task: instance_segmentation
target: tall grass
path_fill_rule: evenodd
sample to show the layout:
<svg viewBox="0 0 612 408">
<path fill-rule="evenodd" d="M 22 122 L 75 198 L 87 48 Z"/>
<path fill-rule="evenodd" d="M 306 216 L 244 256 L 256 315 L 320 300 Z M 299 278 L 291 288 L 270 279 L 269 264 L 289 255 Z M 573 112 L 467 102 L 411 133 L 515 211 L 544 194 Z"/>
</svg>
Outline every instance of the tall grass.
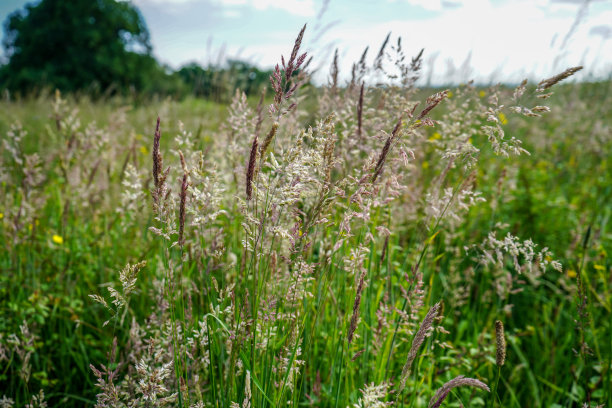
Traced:
<svg viewBox="0 0 612 408">
<path fill-rule="evenodd" d="M 392 46 L 388 37 L 371 63 L 365 54 L 354 66 L 349 83 L 339 84 L 337 56 L 331 68 L 329 87 L 309 87 L 309 57 L 301 52 L 302 28 L 288 58 L 283 57 L 271 76 L 272 95 L 251 101 L 238 90 L 228 109 L 195 101 L 153 101 L 150 106 L 129 107 L 124 101 L 90 102 L 60 95 L 36 100 L 3 101 L 0 125 L 2 131 L 0 228 L 4 244 L 1 250 L 0 384 L 1 406 L 88 405 L 102 406 L 271 407 L 292 405 L 377 407 L 388 406 L 593 406 L 612 403 L 610 321 L 610 155 L 611 149 L 609 84 L 556 84 L 577 71 L 577 67 L 531 86 L 479 88 L 469 84 L 450 90 L 416 89 L 423 51 L 409 59 L 399 40 Z"/>
</svg>

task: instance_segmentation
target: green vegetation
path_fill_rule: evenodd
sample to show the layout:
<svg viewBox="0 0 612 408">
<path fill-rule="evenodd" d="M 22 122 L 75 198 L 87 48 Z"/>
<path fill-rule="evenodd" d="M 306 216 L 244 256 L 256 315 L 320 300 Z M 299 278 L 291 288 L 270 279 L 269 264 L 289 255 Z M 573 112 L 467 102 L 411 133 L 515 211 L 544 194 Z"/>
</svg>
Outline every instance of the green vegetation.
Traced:
<svg viewBox="0 0 612 408">
<path fill-rule="evenodd" d="M 0 400 L 3 406 L 41 406 L 42 395 L 50 406 L 102 406 L 268 407 L 285 406 L 357 407 L 410 406 L 592 407 L 612 404 L 612 272 L 611 93 L 612 84 L 555 84 L 560 78 L 510 89 L 461 86 L 451 91 L 420 90 L 412 86 L 420 71 L 420 55 L 410 62 L 396 47 L 369 64 L 358 65 L 350 84 L 338 85 L 334 66 L 329 87 L 303 87 L 309 80 L 298 38 L 290 58 L 274 73 L 271 96 L 259 102 L 237 91 L 229 106 L 193 99 L 158 99 L 142 105 L 119 96 L 93 100 L 60 94 L 0 102 L 0 238 Z M 367 86 L 394 69 L 401 73 L 381 87 Z"/>
<path fill-rule="evenodd" d="M 170 68 L 160 65 L 153 56 L 148 29 L 137 8 L 129 2 L 113 0 L 76 0 L 68 2 L 61 0 L 44 0 L 28 5 L 10 15 L 5 22 L 5 33 L 4 48 L 9 61 L 6 65 L 0 66 L 0 88 L 24 95 L 35 94 L 45 89 L 58 89 L 64 92 L 78 92 L 97 97 L 119 94 L 131 96 L 170 95 L 176 98 L 194 95 L 217 101 L 229 102 L 236 87 L 249 94 L 257 94 L 267 85 L 271 71 L 263 71 L 245 61 L 231 60 L 225 65 L 202 67 L 194 63 L 184 66 L 174 73 Z"/>
<path fill-rule="evenodd" d="M 139 90 L 145 90 L 148 81 L 164 75 L 151 53 L 149 34 L 144 22 L 137 10 L 129 3 L 110 0 L 68 2 L 53 0 L 47 0 L 36 4 L 28 4 L 25 9 L 13 13 L 7 20 L 5 27 L 5 49 L 11 61 L 2 69 L 2 81 L 7 88 L 28 91 L 42 87 L 57 88 L 67 91 L 86 89 L 90 87 L 103 91 L 112 86 L 127 90 L 131 86 Z"/>
</svg>

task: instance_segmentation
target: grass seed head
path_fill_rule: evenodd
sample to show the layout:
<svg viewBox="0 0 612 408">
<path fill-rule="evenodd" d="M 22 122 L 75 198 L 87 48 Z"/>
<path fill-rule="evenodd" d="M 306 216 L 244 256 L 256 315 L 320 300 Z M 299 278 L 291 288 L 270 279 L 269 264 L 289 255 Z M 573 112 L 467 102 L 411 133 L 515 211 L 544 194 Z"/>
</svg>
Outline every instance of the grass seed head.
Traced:
<svg viewBox="0 0 612 408">
<path fill-rule="evenodd" d="M 429 334 L 433 326 L 433 322 L 437 315 L 440 307 L 440 303 L 436 303 L 428 312 L 421 324 L 417 332 L 414 336 L 412 344 L 408 354 L 407 360 L 403 368 L 401 376 L 399 394 L 404 389 L 407 379 L 410 374 L 411 365 L 416 357 L 421 346 L 425 339 Z"/>
<path fill-rule="evenodd" d="M 461 375 L 444 384 L 442 387 L 437 390 L 434 396 L 430 401 L 428 408 L 436 408 L 440 407 L 445 398 L 447 397 L 451 390 L 457 387 L 464 386 L 468 386 L 478 388 L 490 392 L 489 387 L 484 383 L 479 380 L 465 377 Z"/>
<path fill-rule="evenodd" d="M 257 151 L 258 143 L 257 136 L 253 140 L 250 152 L 249 159 L 247 167 L 246 180 L 246 194 L 247 200 L 251 200 L 252 196 L 252 186 L 255 170 L 255 164 L 257 155 Z"/>
<path fill-rule="evenodd" d="M 505 360 L 506 356 L 506 344 L 504 332 L 504 327 L 503 323 L 499 320 L 495 321 L 496 345 L 496 365 L 500 367 L 504 365 Z"/>
<path fill-rule="evenodd" d="M 577 72 L 583 69 L 583 66 L 579 66 L 575 67 L 567 69 L 561 73 L 552 77 L 541 81 L 538 85 L 536 92 L 542 92 L 547 89 L 551 87 L 561 81 L 573 75 Z"/>
</svg>

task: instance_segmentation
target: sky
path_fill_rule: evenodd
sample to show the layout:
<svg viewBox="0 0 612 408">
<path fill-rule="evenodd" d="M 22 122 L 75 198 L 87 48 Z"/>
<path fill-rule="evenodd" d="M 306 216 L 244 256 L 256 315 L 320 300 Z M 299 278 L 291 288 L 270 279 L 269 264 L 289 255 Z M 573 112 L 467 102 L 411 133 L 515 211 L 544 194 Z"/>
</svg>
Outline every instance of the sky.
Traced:
<svg viewBox="0 0 612 408">
<path fill-rule="evenodd" d="M 227 58 L 241 58 L 266 69 L 280 62 L 280 56 L 290 54 L 296 36 L 303 25 L 307 24 L 304 47 L 313 58 L 313 66 L 320 69 L 315 77 L 318 82 L 326 82 L 334 50 L 338 48 L 340 75 L 345 81 L 349 76 L 352 63 L 359 59 L 365 48 L 369 47 L 369 62 L 373 60 L 387 34 L 391 32 L 391 45 L 401 36 L 402 48 L 410 57 L 425 49 L 422 83 L 458 83 L 473 80 L 479 83 L 517 82 L 526 77 L 537 80 L 553 75 L 570 66 L 585 65 L 579 78 L 606 78 L 612 75 L 612 0 L 291 0 L 131 0 L 140 10 L 150 31 L 154 54 L 163 63 L 175 68 L 192 61 L 202 64 L 221 63 Z M 4 21 L 8 14 L 26 4 L 27 0 L 0 0 L 0 18 Z"/>
</svg>

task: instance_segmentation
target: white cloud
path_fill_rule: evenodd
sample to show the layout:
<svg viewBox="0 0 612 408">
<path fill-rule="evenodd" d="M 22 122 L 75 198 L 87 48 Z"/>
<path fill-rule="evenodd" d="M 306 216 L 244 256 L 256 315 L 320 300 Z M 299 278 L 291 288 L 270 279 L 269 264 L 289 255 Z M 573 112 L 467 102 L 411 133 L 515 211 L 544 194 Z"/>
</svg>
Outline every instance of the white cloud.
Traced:
<svg viewBox="0 0 612 408">
<path fill-rule="evenodd" d="M 198 0 L 134 0 L 134 1 L 137 5 L 141 6 L 149 4 L 160 5 L 182 5 L 194 2 Z"/>
<path fill-rule="evenodd" d="M 239 7 L 251 7 L 258 11 L 262 11 L 270 9 L 276 9 L 283 10 L 294 15 L 306 17 L 311 17 L 315 15 L 315 7 L 314 0 L 132 0 L 139 6 L 153 5 L 157 6 L 174 7 L 186 7 L 192 5 L 206 3 L 212 4 L 229 9 L 228 13 L 231 14 L 235 11 L 230 8 Z M 176 9 L 171 10 L 176 11 Z"/>
<path fill-rule="evenodd" d="M 365 46 L 370 46 L 370 56 L 376 53 L 387 33 L 392 32 L 392 38 L 402 37 L 404 50 L 415 55 L 421 48 L 425 48 L 425 60 L 438 53 L 434 69 L 434 81 L 451 80 L 457 82 L 473 79 L 484 81 L 512 80 L 517 81 L 531 74 L 537 78 L 554 74 L 572 65 L 585 64 L 587 72 L 603 75 L 610 65 L 610 58 L 606 54 L 612 55 L 612 41 L 602 42 L 600 37 L 589 36 L 591 27 L 612 21 L 612 11 L 589 16 L 579 25 L 564 50 L 559 48 L 561 41 L 553 42 L 554 37 L 563 39 L 575 20 L 575 12 L 550 14 L 550 3 L 545 0 L 517 0 L 492 3 L 486 0 L 466 0 L 456 8 L 445 9 L 432 18 L 408 21 L 396 19 L 369 26 L 367 30 L 346 23 L 332 30 L 329 35 L 337 39 L 346 62 L 341 68 L 346 75 L 350 70 L 350 62 L 357 61 Z M 432 8 L 441 6 L 441 2 L 421 0 L 397 0 Z M 451 71 L 450 67 L 458 67 L 468 59 L 469 65 L 472 69 Z"/>
<path fill-rule="evenodd" d="M 300 16 L 309 17 L 314 16 L 315 12 L 315 8 L 313 0 L 217 0 L 217 3 L 223 6 L 249 6 L 254 8 L 259 11 L 263 11 L 269 9 L 278 9 L 283 10 L 291 14 Z"/>
<path fill-rule="evenodd" d="M 572 65 L 585 64 L 583 74 L 609 75 L 612 63 L 612 40 L 606 40 L 607 28 L 612 20 L 612 9 L 601 2 L 594 3 L 562 48 L 566 36 L 574 23 L 579 6 L 568 3 L 552 3 L 548 0 L 381 0 L 375 12 L 364 13 L 358 6 L 352 9 L 331 0 L 329 11 L 332 17 L 342 16 L 339 24 L 333 26 L 315 44 L 314 16 L 322 0 L 135 0 L 166 10 L 173 7 L 182 9 L 181 15 L 192 13 L 196 5 L 207 4 L 215 9 L 220 19 L 213 29 L 205 25 L 181 26 L 181 18 L 165 20 L 163 34 L 158 35 L 153 24 L 154 44 L 159 56 L 176 67 L 188 60 L 211 61 L 211 53 L 205 46 L 206 38 L 213 36 L 216 43 L 225 44 L 226 55 L 235 56 L 243 49 L 249 54 L 241 56 L 265 67 L 273 66 L 283 53 L 287 57 L 302 20 L 309 22 L 304 45 L 312 47 L 313 65 L 323 67 L 318 76 L 318 82 L 325 82 L 331 57 L 323 47 L 331 42 L 340 49 L 341 73 L 346 79 L 350 74 L 351 64 L 359 59 L 365 47 L 369 45 L 369 60 L 373 59 L 388 32 L 392 32 L 392 45 L 401 35 L 403 48 L 410 57 L 424 47 L 424 77 L 433 64 L 433 82 L 462 82 L 472 79 L 479 81 L 519 81 L 527 76 L 537 79 L 552 75 Z M 274 10 L 284 10 L 293 15 L 286 18 L 299 25 L 294 29 L 288 28 L 285 20 L 278 22 Z M 245 24 L 244 28 L 231 23 L 229 18 L 238 19 Z M 433 13 L 421 13 L 426 8 L 440 10 Z"/>
<path fill-rule="evenodd" d="M 458 8 L 469 6 L 481 5 L 483 2 L 488 4 L 488 0 L 387 0 L 391 3 L 401 2 L 409 5 L 419 7 L 431 11 L 435 11 L 452 10 Z"/>
<path fill-rule="evenodd" d="M 424 9 L 429 10 L 438 11 L 442 9 L 442 1 L 440 0 L 400 0 L 398 1 L 403 1 L 411 5 L 420 7 Z M 390 0 L 392 3 L 397 1 L 399 0 Z"/>
</svg>

